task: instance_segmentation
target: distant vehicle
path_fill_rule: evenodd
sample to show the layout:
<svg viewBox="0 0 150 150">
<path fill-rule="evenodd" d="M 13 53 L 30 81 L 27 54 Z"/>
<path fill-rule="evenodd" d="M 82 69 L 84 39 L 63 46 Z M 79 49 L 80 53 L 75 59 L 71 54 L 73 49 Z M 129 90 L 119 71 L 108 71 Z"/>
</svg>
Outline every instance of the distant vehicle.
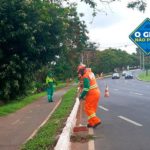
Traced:
<svg viewBox="0 0 150 150">
<path fill-rule="evenodd" d="M 113 73 L 112 78 L 113 79 L 119 79 L 120 77 L 119 73 Z"/>
<path fill-rule="evenodd" d="M 133 79 L 133 75 L 132 72 L 126 72 L 125 77 L 125 79 Z"/>
<path fill-rule="evenodd" d="M 124 70 L 122 73 L 122 76 L 126 76 L 125 75 L 127 71 Z"/>
</svg>

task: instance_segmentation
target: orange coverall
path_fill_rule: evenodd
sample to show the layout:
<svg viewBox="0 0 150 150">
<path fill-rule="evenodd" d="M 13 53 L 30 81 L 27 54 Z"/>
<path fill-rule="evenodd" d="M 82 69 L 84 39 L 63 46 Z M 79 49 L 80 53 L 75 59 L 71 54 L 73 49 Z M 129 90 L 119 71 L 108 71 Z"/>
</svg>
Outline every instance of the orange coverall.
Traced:
<svg viewBox="0 0 150 150">
<path fill-rule="evenodd" d="M 91 69 L 86 69 L 84 74 L 83 77 L 83 83 L 84 85 L 83 90 L 80 96 L 80 100 L 81 99 L 85 97 L 85 104 L 84 108 L 86 115 L 87 113 L 88 119 L 88 125 L 92 126 L 93 128 L 96 124 L 101 123 L 101 119 L 96 116 L 96 112 L 98 105 L 100 97 L 100 91 L 97 85 L 95 76 L 93 72 L 92 73 Z M 89 86 L 86 85 L 89 84 Z"/>
</svg>

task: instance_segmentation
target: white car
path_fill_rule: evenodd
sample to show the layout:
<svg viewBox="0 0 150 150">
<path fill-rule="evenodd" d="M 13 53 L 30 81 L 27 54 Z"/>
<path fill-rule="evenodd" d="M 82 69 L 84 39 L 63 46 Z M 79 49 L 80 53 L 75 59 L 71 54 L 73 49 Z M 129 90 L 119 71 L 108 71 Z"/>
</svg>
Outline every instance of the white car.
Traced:
<svg viewBox="0 0 150 150">
<path fill-rule="evenodd" d="M 112 78 L 113 79 L 119 79 L 120 77 L 119 73 L 113 73 Z"/>
<path fill-rule="evenodd" d="M 125 76 L 126 74 L 128 72 L 124 70 L 122 73 L 122 76 Z"/>
<path fill-rule="evenodd" d="M 125 75 L 125 79 L 133 79 L 133 75 L 132 72 L 127 72 Z"/>
</svg>

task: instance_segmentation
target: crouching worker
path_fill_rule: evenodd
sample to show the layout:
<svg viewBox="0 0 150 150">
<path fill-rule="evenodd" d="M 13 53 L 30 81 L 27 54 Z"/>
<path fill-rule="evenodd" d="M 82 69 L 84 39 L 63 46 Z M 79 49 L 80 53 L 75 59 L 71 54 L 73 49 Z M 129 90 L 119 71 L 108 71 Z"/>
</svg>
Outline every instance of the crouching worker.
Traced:
<svg viewBox="0 0 150 150">
<path fill-rule="evenodd" d="M 93 72 L 92 72 L 90 68 L 86 68 L 86 66 L 82 64 L 78 66 L 78 71 L 77 69 L 78 75 L 79 73 L 82 77 L 83 81 L 83 89 L 81 94 L 80 95 L 79 99 L 81 100 L 85 100 L 84 110 L 88 117 L 88 122 L 87 127 L 95 128 L 96 127 L 100 124 L 101 124 L 101 119 L 96 116 L 96 113 L 100 97 L 100 91 L 97 85 L 95 76 Z"/>
<path fill-rule="evenodd" d="M 49 102 L 53 102 L 53 98 L 54 88 L 55 79 L 53 78 L 51 73 L 49 71 L 46 78 L 47 91 L 48 101 Z"/>
</svg>

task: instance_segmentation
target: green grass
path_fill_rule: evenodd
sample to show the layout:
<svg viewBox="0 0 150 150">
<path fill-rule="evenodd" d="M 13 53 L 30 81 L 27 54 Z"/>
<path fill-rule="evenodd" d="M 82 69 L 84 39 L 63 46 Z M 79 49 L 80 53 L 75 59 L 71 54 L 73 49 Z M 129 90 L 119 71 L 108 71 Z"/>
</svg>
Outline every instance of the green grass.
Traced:
<svg viewBox="0 0 150 150">
<path fill-rule="evenodd" d="M 9 114 L 15 112 L 20 109 L 33 102 L 46 95 L 46 92 L 42 92 L 40 93 L 28 96 L 24 98 L 18 100 L 14 100 L 14 101 L 9 103 L 5 105 L 0 106 L 0 116 L 4 116 Z M 60 83 L 56 86 L 56 90 L 66 86 L 66 83 Z"/>
<path fill-rule="evenodd" d="M 7 115 L 16 111 L 31 103 L 41 97 L 45 96 L 46 94 L 46 92 L 42 92 L 42 93 L 35 94 L 31 96 L 29 96 L 25 98 L 18 100 L 16 100 L 12 102 L 2 106 L 0 106 L 0 116 L 2 116 Z"/>
<path fill-rule="evenodd" d="M 56 90 L 62 88 L 66 86 L 66 83 L 62 82 L 59 82 L 57 86 L 56 85 Z"/>
<path fill-rule="evenodd" d="M 141 80 L 146 81 L 150 81 L 150 71 L 148 71 L 148 75 L 146 75 L 146 71 L 142 72 L 141 74 L 139 74 L 138 78 Z"/>
<path fill-rule="evenodd" d="M 30 140 L 24 145 L 23 144 L 22 150 L 49 150 L 53 149 L 57 141 L 57 138 L 56 138 L 61 132 L 64 126 L 64 124 L 72 109 L 75 102 L 76 92 L 76 87 L 73 88 L 63 96 L 61 104 L 59 106 L 48 121 L 45 125 L 41 128 L 40 129 L 34 138 Z"/>
</svg>

